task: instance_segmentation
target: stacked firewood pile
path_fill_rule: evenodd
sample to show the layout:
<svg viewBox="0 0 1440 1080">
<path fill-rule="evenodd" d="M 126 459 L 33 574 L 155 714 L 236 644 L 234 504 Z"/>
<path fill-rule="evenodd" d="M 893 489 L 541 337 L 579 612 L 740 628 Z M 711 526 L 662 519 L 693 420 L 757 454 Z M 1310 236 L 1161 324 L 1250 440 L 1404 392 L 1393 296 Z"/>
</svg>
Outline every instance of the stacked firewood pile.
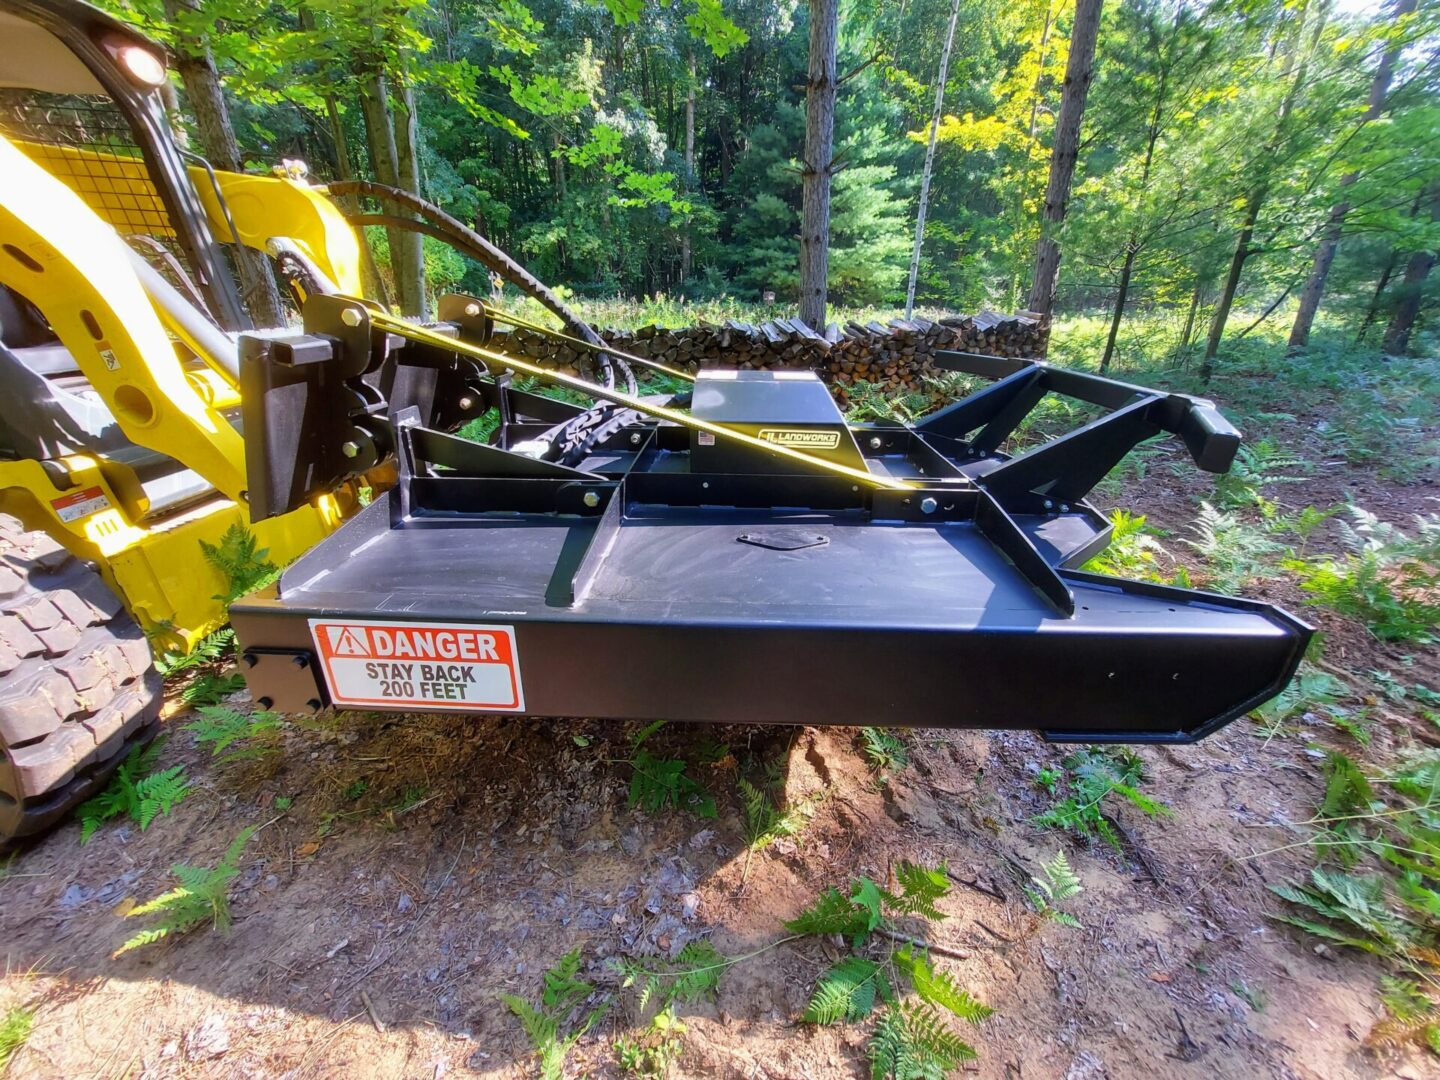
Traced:
<svg viewBox="0 0 1440 1080">
<path fill-rule="evenodd" d="M 785 368 L 814 370 L 833 385 L 842 402 L 855 383 L 868 383 L 885 392 L 904 393 L 926 390 L 926 379 L 942 374 L 933 361 L 935 351 L 954 350 L 1012 357 L 1044 357 L 1048 344 L 1049 322 L 1027 315 L 1009 316 L 984 311 L 978 315 L 930 320 L 919 318 L 865 323 L 832 324 L 820 335 L 798 320 L 776 319 L 756 325 L 732 320 L 718 326 L 706 324 L 676 329 L 648 326 L 632 331 L 602 331 L 602 336 L 618 349 L 691 372 L 704 368 L 774 369 Z M 573 373 L 583 367 L 580 349 L 526 330 L 497 331 L 496 347 Z"/>
</svg>

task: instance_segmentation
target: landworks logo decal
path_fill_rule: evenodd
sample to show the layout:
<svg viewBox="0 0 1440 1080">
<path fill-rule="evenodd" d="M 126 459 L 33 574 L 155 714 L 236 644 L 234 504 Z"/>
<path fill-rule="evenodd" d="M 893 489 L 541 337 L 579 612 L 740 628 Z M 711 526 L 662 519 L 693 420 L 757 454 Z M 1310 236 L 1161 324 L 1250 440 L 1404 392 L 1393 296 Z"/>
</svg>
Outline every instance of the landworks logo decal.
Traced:
<svg viewBox="0 0 1440 1080">
<path fill-rule="evenodd" d="M 767 429 L 758 431 L 758 438 L 774 444 L 802 450 L 834 450 L 840 445 L 840 432 L 832 430 Z"/>
</svg>

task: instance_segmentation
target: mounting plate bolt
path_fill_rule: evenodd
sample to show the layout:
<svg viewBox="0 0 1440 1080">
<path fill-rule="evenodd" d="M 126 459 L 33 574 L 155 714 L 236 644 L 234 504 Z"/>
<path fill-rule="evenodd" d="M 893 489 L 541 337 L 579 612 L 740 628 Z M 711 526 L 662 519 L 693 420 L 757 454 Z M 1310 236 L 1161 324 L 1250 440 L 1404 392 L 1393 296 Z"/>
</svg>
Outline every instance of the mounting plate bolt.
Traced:
<svg viewBox="0 0 1440 1080">
<path fill-rule="evenodd" d="M 593 491 L 586 491 L 582 497 L 582 501 L 585 506 L 589 508 L 596 508 L 599 504 L 600 498 L 597 492 Z"/>
<path fill-rule="evenodd" d="M 266 696 L 262 696 L 255 701 L 261 710 L 267 710 L 271 709 L 274 703 L 272 698 Z"/>
<path fill-rule="evenodd" d="M 309 665 L 309 660 L 307 656 L 300 654 L 292 657 L 292 661 L 293 665 L 300 669 L 306 669 Z"/>
<path fill-rule="evenodd" d="M 354 458 L 358 456 L 360 452 L 360 447 L 355 441 L 347 441 L 342 444 L 341 449 L 343 455 L 347 458 Z"/>
<path fill-rule="evenodd" d="M 474 399 L 468 396 L 464 396 L 460 398 L 458 403 L 460 408 L 464 410 L 468 410 L 472 408 L 474 404 Z"/>
<path fill-rule="evenodd" d="M 362 315 L 360 310 L 355 307 L 345 307 L 340 314 L 340 318 L 343 324 L 350 327 L 355 327 L 359 326 L 362 320 Z"/>
<path fill-rule="evenodd" d="M 257 655 L 249 651 L 247 651 L 242 654 L 242 659 L 247 667 L 253 667 L 257 665 L 258 661 Z"/>
<path fill-rule="evenodd" d="M 643 439 L 639 432 L 633 432 L 630 437 L 630 441 L 631 445 L 639 445 Z"/>
<path fill-rule="evenodd" d="M 464 308 L 464 315 L 472 317 L 477 316 L 481 314 L 481 306 L 477 303 L 472 302 L 466 304 Z"/>
<path fill-rule="evenodd" d="M 926 514 L 930 514 L 934 513 L 938 505 L 936 500 L 932 497 L 927 497 L 921 500 L 920 507 L 921 511 Z"/>
<path fill-rule="evenodd" d="M 869 445 L 871 449 L 880 449 L 882 445 L 882 439 L 878 436 L 872 436 L 869 441 Z"/>
<path fill-rule="evenodd" d="M 307 699 L 306 706 L 313 711 L 318 711 L 323 707 L 323 703 L 317 698 Z"/>
<path fill-rule="evenodd" d="M 1053 500 L 1048 499 L 1043 500 L 1043 508 L 1048 511 L 1052 510 L 1054 506 Z"/>
</svg>

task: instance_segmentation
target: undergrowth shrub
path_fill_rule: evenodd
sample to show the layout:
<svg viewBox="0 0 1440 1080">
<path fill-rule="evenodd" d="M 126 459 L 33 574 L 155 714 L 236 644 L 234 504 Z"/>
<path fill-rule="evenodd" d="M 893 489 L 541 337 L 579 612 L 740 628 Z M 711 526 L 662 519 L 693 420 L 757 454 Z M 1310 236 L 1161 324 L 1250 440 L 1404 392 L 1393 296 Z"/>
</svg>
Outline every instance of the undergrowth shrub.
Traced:
<svg viewBox="0 0 1440 1080">
<path fill-rule="evenodd" d="M 541 1080 L 563 1080 L 565 1060 L 573 1046 L 609 1009 L 609 999 L 604 999 L 576 1019 L 578 1009 L 595 991 L 594 985 L 580 978 L 581 953 L 578 946 L 544 973 L 541 997 L 536 1003 L 508 993 L 497 994 L 498 998 L 518 1019 L 538 1057 Z"/>
<path fill-rule="evenodd" d="M 1064 758 L 1066 795 L 1032 820 L 1037 825 L 1062 829 L 1090 839 L 1102 839 L 1117 851 L 1123 850 L 1120 834 L 1112 817 L 1109 804 L 1118 803 L 1132 806 L 1148 816 L 1169 816 L 1173 813 L 1168 806 L 1139 789 L 1145 778 L 1142 759 L 1129 750 L 1106 747 L 1086 747 Z"/>
<path fill-rule="evenodd" d="M 977 1058 L 976 1051 L 950 1027 L 946 1014 L 977 1025 L 994 1012 L 963 989 L 949 973 L 935 967 L 922 940 L 892 930 L 897 920 L 918 920 L 930 925 L 946 918 L 936 905 L 951 892 L 945 867 L 929 868 L 903 861 L 896 868 L 897 894 L 864 876 L 852 882 L 848 893 L 830 887 L 785 927 L 794 934 L 844 937 L 852 952 L 830 965 L 818 980 L 802 1019 L 806 1023 L 825 1025 L 875 1018 L 867 1048 L 873 1077 L 906 1080 L 940 1077 Z"/>
<path fill-rule="evenodd" d="M 103 823 L 117 817 L 127 817 L 145 831 L 158 816 L 166 816 L 191 790 L 183 764 L 156 772 L 150 772 L 166 740 L 158 738 L 147 746 L 133 748 L 102 791 L 80 805 L 76 813 L 81 825 L 81 844 L 87 843 Z"/>
<path fill-rule="evenodd" d="M 244 848 L 257 830 L 252 827 L 242 830 L 214 868 L 176 864 L 171 871 L 178 883 L 177 887 L 128 911 L 124 917 L 154 917 L 154 925 L 130 938 L 114 953 L 113 957 L 186 933 L 208 922 L 217 930 L 227 933 L 232 925 L 228 887 L 239 874 L 238 864 Z"/>
<path fill-rule="evenodd" d="M 1408 534 L 1361 508 L 1349 507 L 1350 522 L 1342 522 L 1341 532 L 1347 551 L 1343 556 L 1310 561 L 1291 559 L 1286 565 L 1297 574 L 1311 601 L 1361 621 L 1377 639 L 1435 643 L 1440 622 L 1440 515 L 1416 516 L 1416 529 Z"/>
</svg>

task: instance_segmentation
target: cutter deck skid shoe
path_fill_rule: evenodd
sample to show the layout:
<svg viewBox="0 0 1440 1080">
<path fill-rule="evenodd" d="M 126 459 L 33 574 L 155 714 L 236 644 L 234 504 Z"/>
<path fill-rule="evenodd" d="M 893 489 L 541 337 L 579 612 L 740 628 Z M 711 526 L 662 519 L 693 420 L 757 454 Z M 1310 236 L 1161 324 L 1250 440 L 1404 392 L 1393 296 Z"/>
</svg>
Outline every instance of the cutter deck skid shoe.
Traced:
<svg viewBox="0 0 1440 1080">
<path fill-rule="evenodd" d="M 466 298 L 447 298 L 438 326 L 416 327 L 340 297 L 316 296 L 305 307 L 305 334 L 244 340 L 242 366 L 252 515 L 279 514 L 393 453 L 398 482 L 283 573 L 277 583 L 231 607 L 253 696 L 268 708 L 442 710 L 729 722 L 1037 729 L 1052 740 L 1190 742 L 1278 694 L 1295 672 L 1312 630 L 1283 610 L 1265 603 L 1078 571 L 1108 541 L 1110 525 L 1085 496 L 1139 442 L 1166 431 L 1180 436 L 1200 469 L 1225 472 L 1240 438 L 1209 402 L 1022 360 L 940 353 L 940 364 L 993 381 L 914 425 L 847 425 L 821 381 L 807 372 L 705 371 L 686 395 L 648 397 L 550 372 L 490 348 L 491 314 Z M 1012 457 L 1000 449 L 1045 393 L 1068 395 L 1108 410 L 1100 419 Z M 588 410 L 515 389 L 515 371 L 587 388 L 600 403 Z M 444 433 L 493 408 L 499 423 L 488 445 Z"/>
</svg>

